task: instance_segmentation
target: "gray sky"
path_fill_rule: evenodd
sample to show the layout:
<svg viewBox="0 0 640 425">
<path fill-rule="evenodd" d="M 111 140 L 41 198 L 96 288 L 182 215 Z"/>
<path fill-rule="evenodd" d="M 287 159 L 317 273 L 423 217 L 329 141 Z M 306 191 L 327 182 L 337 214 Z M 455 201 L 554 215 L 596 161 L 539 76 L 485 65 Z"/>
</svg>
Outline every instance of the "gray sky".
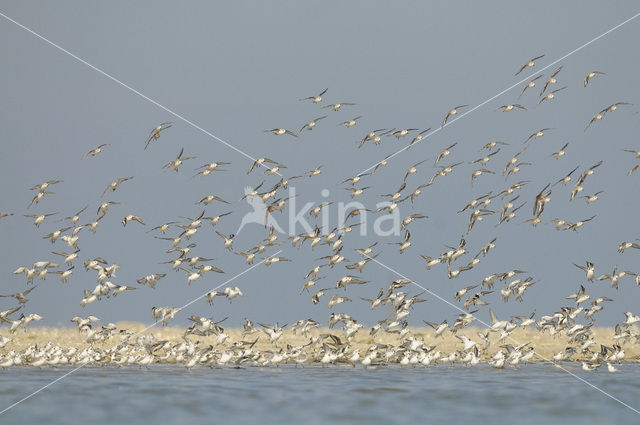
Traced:
<svg viewBox="0 0 640 425">
<path fill-rule="evenodd" d="M 384 137 L 382 145 L 357 148 L 357 141 L 373 128 L 437 128 L 452 105 L 476 106 L 532 73 L 529 69 L 514 78 L 515 71 L 531 57 L 545 54 L 533 70 L 540 69 L 639 12 L 634 2 L 568 4 L 538 3 L 533 7 L 510 2 L 383 3 L 365 2 L 270 3 L 200 2 L 183 9 L 170 2 L 63 2 L 49 3 L 1 2 L 0 11 L 252 156 L 273 158 L 288 167 L 282 174 L 291 177 L 323 164 L 321 176 L 296 180 L 297 202 L 322 201 L 321 189 L 329 189 L 331 201 L 348 201 L 348 193 L 337 183 L 369 167 L 411 140 Z M 89 205 L 80 222 L 92 222 L 98 205 L 108 199 L 123 203 L 111 209 L 95 234 L 81 231 L 76 269 L 66 285 L 50 275 L 32 294 L 24 311 L 42 314 L 45 325 L 66 324 L 72 316 L 94 314 L 106 321 L 131 320 L 151 322 L 151 306 L 180 306 L 246 269 L 242 257 L 226 252 L 215 230 L 232 234 L 251 207 L 240 200 L 244 187 L 264 180 L 269 188 L 280 179 L 258 170 L 247 176 L 251 161 L 1 17 L 0 22 L 1 157 L 0 182 L 3 199 L 0 210 L 16 213 L 0 221 L 2 293 L 25 290 L 25 279 L 10 272 L 38 260 L 60 260 L 50 252 L 70 250 L 62 240 L 53 245 L 41 237 L 65 224 L 57 221 Z M 408 167 L 421 160 L 427 160 L 408 181 L 408 192 L 435 174 L 432 161 L 445 146 L 458 143 L 445 163 L 466 162 L 423 192 L 414 205 L 400 204 L 401 216 L 421 212 L 431 218 L 411 225 L 412 247 L 402 256 L 392 244 L 402 238 L 379 239 L 379 260 L 448 299 L 462 286 L 479 283 L 486 275 L 519 267 L 539 282 L 527 290 L 523 303 L 500 301 L 499 286 L 487 299 L 500 318 L 516 314 L 549 314 L 570 303 L 563 298 L 576 291 L 585 278 L 571 263 L 595 262 L 597 276 L 614 268 L 637 270 L 638 251 L 615 252 L 619 243 L 639 237 L 637 183 L 640 174 L 625 175 L 638 161 L 621 149 L 639 149 L 637 135 L 640 124 L 637 73 L 639 58 L 634 42 L 640 38 L 640 21 L 635 20 L 547 70 L 544 77 L 563 64 L 554 89 L 567 86 L 554 100 L 535 108 L 543 81 L 517 101 L 522 84 L 401 154 L 361 185 L 374 187 L 359 200 L 370 208 L 399 186 Z M 257 321 L 283 323 L 311 317 L 326 324 L 328 294 L 318 306 L 299 294 L 306 274 L 329 248 L 295 250 L 287 243 L 282 254 L 295 262 L 254 269 L 230 284 L 242 288 L 245 297 L 217 301 L 213 309 L 200 300 L 175 321 L 183 325 L 190 314 L 230 318 L 227 323 L 238 326 L 246 315 Z M 487 242 L 497 236 L 497 247 L 472 270 L 450 281 L 443 265 L 426 272 L 419 254 L 438 256 L 465 233 L 469 214 L 455 214 L 470 200 L 489 191 L 499 192 L 518 180 L 532 181 L 520 194 L 527 204 L 512 222 L 495 229 L 496 215 L 478 224 L 467 238 L 469 253 L 456 263 L 463 266 Z M 226 274 L 207 274 L 188 288 L 184 272 L 173 273 L 163 262 L 173 258 L 166 243 L 145 232 L 151 227 L 203 211 L 194 203 L 210 192 L 234 203 L 231 207 L 209 204 L 207 216 L 234 210 L 213 230 L 205 225 L 192 240 L 199 245 L 191 253 L 212 259 Z M 579 165 L 576 176 L 601 158 L 605 162 L 585 184 L 585 195 L 604 189 L 599 201 L 587 206 L 582 198 L 568 203 L 570 187 L 556 186 L 538 228 L 518 224 L 531 216 L 534 194 Z M 99 256 L 122 266 L 113 282 L 139 289 L 80 308 L 82 290 L 95 287 L 95 273 L 82 270 L 82 261 Z M 359 297 L 371 297 L 398 276 L 370 262 L 362 275 L 373 282 L 346 292 L 355 302 L 335 307 L 370 325 L 386 317 L 386 311 L 371 311 Z M 608 295 L 616 300 L 597 315 L 598 323 L 610 325 L 622 320 L 624 310 L 638 312 L 639 288 L 628 278 L 615 292 L 606 281 L 585 285 L 592 296 Z M 480 147 L 493 139 L 510 143 L 487 164 L 497 175 L 480 177 L 472 189 L 469 179 Z M 460 312 L 430 296 L 410 316 L 410 324 L 453 318 Z M 530 134 L 543 127 L 552 129 L 532 143 L 521 159 L 534 164 L 506 181 L 500 171 Z M 297 139 L 263 133 L 266 128 L 283 127 L 297 131 L 307 122 L 326 113 L 329 117 Z M 241 232 L 233 246 L 245 250 L 267 235 L 264 228 L 253 223 Z M 34 185 L 53 178 L 62 180 L 42 202 L 27 209 Z M 299 100 L 329 87 L 322 103 L 355 102 L 336 113 Z M 556 231 L 548 222 L 556 217 L 574 221 L 598 215 L 577 233 Z M 230 161 L 229 171 L 191 180 L 195 168 L 211 161 Z M 374 234 L 360 239 L 355 232 L 345 237 L 345 257 L 359 260 L 353 249 L 378 241 Z M 611 113 L 584 133 L 584 127 L 597 111 L 620 100 L 636 104 Z M 182 149 L 199 158 L 185 163 L 178 173 L 161 169 Z M 164 120 L 175 124 L 145 151 L 143 147 L 150 129 Z M 151 273 L 168 272 L 154 290 L 137 285 L 134 280 Z M 338 265 L 316 288 L 331 287 L 347 271 Z M 37 228 L 23 214 L 61 212 Z M 135 176 L 113 193 L 100 197 L 107 184 L 123 176 Z M 102 143 L 111 143 L 99 157 L 82 160 L 82 154 Z M 139 214 L 148 226 L 119 224 L 126 214 Z M 521 102 L 528 111 L 494 112 L 499 105 Z M 605 71 L 584 89 L 582 79 L 591 70 Z M 548 157 L 566 142 L 570 143 L 563 159 Z M 358 125 L 348 129 L 337 124 L 360 114 Z M 13 299 L 1 299 L 0 310 L 16 304 Z M 497 198 L 491 206 L 498 210 L 503 203 Z M 486 308 L 478 316 L 488 321 Z"/>
</svg>

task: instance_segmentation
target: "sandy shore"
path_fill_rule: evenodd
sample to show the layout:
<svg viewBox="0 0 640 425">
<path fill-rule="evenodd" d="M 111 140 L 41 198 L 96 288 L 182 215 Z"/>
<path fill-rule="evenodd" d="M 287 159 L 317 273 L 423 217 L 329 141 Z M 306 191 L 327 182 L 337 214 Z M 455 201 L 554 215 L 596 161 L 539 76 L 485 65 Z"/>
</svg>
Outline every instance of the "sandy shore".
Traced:
<svg viewBox="0 0 640 425">
<path fill-rule="evenodd" d="M 117 324 L 117 329 L 112 337 L 105 341 L 87 342 L 87 335 L 76 328 L 50 327 L 35 327 L 9 334 L 7 327 L 0 329 L 0 334 L 11 339 L 0 351 L 0 355 L 5 355 L 11 351 L 20 352 L 31 346 L 43 347 L 49 344 L 56 345 L 64 350 L 73 347 L 82 350 L 88 347 L 103 350 L 113 347 L 123 341 L 117 331 L 124 329 L 134 332 L 132 341 L 139 336 L 152 334 L 156 341 L 184 342 L 184 328 L 157 326 L 145 331 L 146 324 L 126 322 Z M 204 336 L 190 335 L 188 339 L 194 342 L 199 341 L 199 347 L 206 347 L 211 345 L 216 349 L 228 349 L 234 342 L 258 340 L 253 349 L 260 351 L 278 350 L 289 346 L 301 346 L 308 343 L 310 337 L 316 337 L 322 334 L 331 333 L 344 340 L 341 330 L 319 329 L 311 330 L 306 336 L 286 330 L 276 344 L 270 343 L 267 335 L 260 330 L 248 335 L 243 335 L 241 329 L 228 328 L 224 331 L 229 337 L 222 343 L 218 343 L 215 336 Z M 490 332 L 491 345 L 481 356 L 486 359 L 498 351 L 506 344 L 516 345 L 528 343 L 534 348 L 537 355 L 532 358 L 530 362 L 543 362 L 570 345 L 564 332 L 553 336 L 537 331 L 534 327 L 516 329 L 507 339 L 499 341 L 500 333 Z M 410 336 L 424 342 L 425 347 L 435 345 L 443 354 L 463 349 L 463 343 L 449 331 L 436 338 L 431 328 L 412 328 L 402 340 L 397 335 L 381 331 L 372 337 L 367 330 L 360 330 L 349 343 L 351 348 L 364 352 L 373 344 L 398 346 Z M 623 347 L 626 355 L 624 361 L 638 361 L 640 357 L 640 342 L 633 338 L 626 341 L 614 338 L 614 329 L 601 327 L 592 329 L 592 338 L 595 342 L 590 348 L 590 352 L 600 352 L 600 344 L 610 346 L 617 344 Z M 485 329 L 477 328 L 467 328 L 457 332 L 458 336 L 466 336 L 481 346 L 482 341 L 477 332 L 487 333 Z M 577 353 L 570 360 L 583 360 L 587 356 Z"/>
</svg>

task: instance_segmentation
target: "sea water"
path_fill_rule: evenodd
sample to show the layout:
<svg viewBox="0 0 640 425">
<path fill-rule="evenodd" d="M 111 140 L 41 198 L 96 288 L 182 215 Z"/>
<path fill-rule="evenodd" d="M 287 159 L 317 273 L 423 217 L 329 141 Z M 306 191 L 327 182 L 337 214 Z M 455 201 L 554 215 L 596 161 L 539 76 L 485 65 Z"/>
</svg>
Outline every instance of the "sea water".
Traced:
<svg viewBox="0 0 640 425">
<path fill-rule="evenodd" d="M 596 372 L 582 372 L 579 363 L 564 363 L 563 367 L 599 389 L 593 387 L 553 365 L 543 364 L 524 365 L 516 369 L 495 370 L 489 366 L 453 367 L 439 365 L 427 368 L 388 366 L 372 368 L 337 366 L 215 368 L 201 367 L 189 371 L 177 366 L 127 367 L 83 367 L 0 415 L 1 424 L 107 424 L 118 423 L 189 424 L 298 423 L 311 424 L 352 423 L 356 424 L 427 423 L 533 424 L 556 423 L 604 424 L 640 423 L 640 415 L 612 398 L 616 398 L 640 411 L 640 364 L 617 365 L 620 373 L 608 373 L 605 365 Z M 74 368 L 36 368 L 14 367 L 0 373 L 0 411 L 65 374 Z"/>
</svg>

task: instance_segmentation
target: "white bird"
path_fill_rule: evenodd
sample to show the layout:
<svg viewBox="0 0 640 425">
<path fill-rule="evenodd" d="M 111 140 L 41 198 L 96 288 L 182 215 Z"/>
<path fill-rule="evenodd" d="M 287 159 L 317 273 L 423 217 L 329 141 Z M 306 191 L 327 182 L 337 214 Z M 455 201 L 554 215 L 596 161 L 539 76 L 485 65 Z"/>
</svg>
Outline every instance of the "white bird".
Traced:
<svg viewBox="0 0 640 425">
<path fill-rule="evenodd" d="M 88 156 L 92 156 L 94 157 L 102 152 L 102 148 L 106 146 L 109 146 L 109 144 L 102 144 L 97 147 L 84 154 L 82 158 L 83 160 L 87 158 Z"/>
<path fill-rule="evenodd" d="M 228 249 L 231 249 L 233 244 L 234 234 L 230 234 L 229 237 L 228 237 L 221 233 L 217 231 L 216 232 L 218 235 L 219 236 L 224 239 L 225 243 L 224 242 L 224 247 Z"/>
<path fill-rule="evenodd" d="M 115 192 L 117 189 L 122 183 L 127 181 L 133 179 L 133 176 L 127 176 L 129 177 L 125 177 L 119 178 L 108 185 L 103 192 L 102 197 L 108 191 Z"/>
<path fill-rule="evenodd" d="M 462 341 L 464 345 L 463 351 L 467 351 L 476 346 L 476 342 L 471 340 L 467 337 L 463 335 L 456 335 L 456 337 Z"/>
<path fill-rule="evenodd" d="M 605 73 L 597 71 L 592 71 L 588 73 L 587 73 L 584 78 L 584 87 L 587 87 L 589 81 L 597 75 L 606 75 Z"/>
<path fill-rule="evenodd" d="M 456 106 L 451 109 L 446 115 L 441 126 L 441 128 L 445 126 L 450 117 L 451 117 L 457 114 L 458 110 L 458 109 L 463 108 L 469 106 L 467 105 L 459 105 L 461 106 Z"/>
<path fill-rule="evenodd" d="M 586 275 L 586 279 L 591 282 L 593 282 L 595 272 L 594 271 L 594 266 L 592 262 L 586 261 L 586 266 L 581 266 L 574 263 L 574 265 L 584 271 Z"/>
<path fill-rule="evenodd" d="M 626 312 L 624 313 L 626 318 L 624 322 L 622 323 L 626 326 L 630 326 L 636 323 L 640 322 L 640 316 L 636 315 L 635 317 L 631 312 Z"/>
<path fill-rule="evenodd" d="M 263 131 L 265 132 L 269 132 L 275 135 L 280 136 L 286 134 L 296 137 L 298 137 L 296 134 L 289 130 L 282 128 L 273 128 L 275 129 L 265 130 Z"/>
<path fill-rule="evenodd" d="M 159 139 L 160 135 L 161 132 L 171 127 L 173 123 L 169 122 L 165 122 L 158 125 L 152 129 L 148 138 L 146 142 L 144 150 L 145 149 L 146 150 L 149 144 L 152 140 L 156 140 Z"/>
<path fill-rule="evenodd" d="M 328 88 L 325 89 L 317 95 L 299 99 L 301 101 L 310 100 L 314 103 L 320 103 L 322 100 L 322 96 L 327 92 Z"/>
<path fill-rule="evenodd" d="M 136 216 L 138 215 L 129 214 L 123 218 L 122 223 L 123 227 L 126 227 L 127 223 L 132 222 L 130 221 L 135 221 L 143 225 L 145 225 L 145 224 L 140 217 Z"/>
<path fill-rule="evenodd" d="M 54 215 L 58 214 L 57 211 L 56 213 L 42 214 L 39 215 L 35 214 L 24 215 L 25 217 L 34 218 L 34 226 L 39 227 L 46 218 Z"/>
<path fill-rule="evenodd" d="M 287 325 L 280 327 L 277 323 L 273 326 L 266 324 L 259 323 L 266 335 L 269 335 L 270 343 L 274 343 L 278 341 L 278 339 L 282 336 L 284 329 Z"/>
<path fill-rule="evenodd" d="M 535 61 L 545 56 L 544 54 L 533 58 L 528 61 L 519 69 L 515 75 L 517 76 L 519 74 L 524 70 L 527 68 L 533 67 L 535 65 Z"/>
<path fill-rule="evenodd" d="M 619 245 L 618 250 L 618 252 L 621 253 L 625 251 L 627 249 L 632 248 L 636 249 L 640 249 L 640 244 L 635 243 L 631 242 L 623 242 Z"/>
<path fill-rule="evenodd" d="M 223 292 L 226 297 L 230 300 L 239 296 L 243 296 L 243 294 L 241 290 L 236 286 L 234 288 L 228 287 L 225 288 Z"/>
</svg>

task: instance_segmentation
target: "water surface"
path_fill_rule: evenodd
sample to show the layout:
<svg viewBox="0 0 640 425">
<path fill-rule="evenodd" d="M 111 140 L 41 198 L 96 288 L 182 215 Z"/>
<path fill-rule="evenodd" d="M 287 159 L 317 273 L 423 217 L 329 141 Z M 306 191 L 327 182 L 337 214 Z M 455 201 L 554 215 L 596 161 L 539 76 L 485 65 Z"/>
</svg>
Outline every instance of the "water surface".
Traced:
<svg viewBox="0 0 640 425">
<path fill-rule="evenodd" d="M 190 371 L 173 366 L 110 368 L 82 368 L 0 416 L 0 423 L 56 424 L 85 423 L 99 424 L 118 423 L 192 424 L 197 423 L 298 423 L 326 425 L 334 421 L 362 424 L 415 423 L 476 423 L 486 421 L 491 424 L 588 423 L 640 423 L 640 416 L 565 372 L 549 365 L 534 364 L 515 369 L 495 370 L 487 366 L 414 368 L 386 367 L 375 369 L 309 366 L 296 368 L 291 366 L 262 368 L 257 367 L 212 369 L 203 367 Z M 640 409 L 640 364 L 619 365 L 620 373 L 610 375 L 604 367 L 595 373 L 582 372 L 577 364 L 566 364 L 567 369 L 635 408 Z M 15 367 L 0 373 L 0 410 L 64 374 L 72 368 L 43 369 Z"/>
</svg>

